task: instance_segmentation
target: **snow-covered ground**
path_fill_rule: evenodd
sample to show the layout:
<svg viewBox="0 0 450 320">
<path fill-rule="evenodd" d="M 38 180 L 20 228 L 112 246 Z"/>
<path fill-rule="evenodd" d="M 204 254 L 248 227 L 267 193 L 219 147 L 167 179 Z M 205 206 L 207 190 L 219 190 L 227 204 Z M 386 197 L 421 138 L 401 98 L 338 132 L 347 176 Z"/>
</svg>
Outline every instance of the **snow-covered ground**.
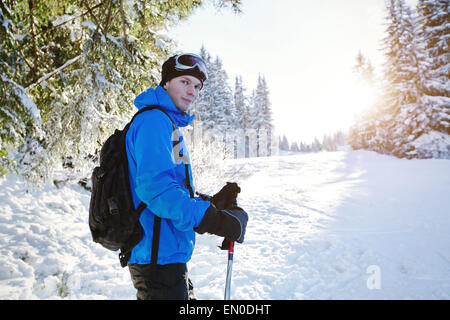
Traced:
<svg viewBox="0 0 450 320">
<path fill-rule="evenodd" d="M 237 159 L 229 162 L 230 172 L 239 170 L 240 176 L 236 179 L 242 190 L 237 202 L 249 213 L 250 218 L 244 244 L 235 245 L 231 299 L 450 299 L 450 160 L 411 160 L 399 159 L 366 151 L 341 151 L 326 153 L 302 154 L 267 158 Z M 127 268 L 122 269 L 118 262 L 117 255 L 92 242 L 87 222 L 88 218 L 89 193 L 75 184 L 66 184 L 58 188 L 50 184 L 38 191 L 29 190 L 17 176 L 9 175 L 0 180 L 0 299 L 135 299 L 135 293 Z M 212 235 L 197 236 L 196 250 L 188 266 L 198 299 L 223 299 L 227 254 L 217 248 L 222 240 Z"/>
</svg>

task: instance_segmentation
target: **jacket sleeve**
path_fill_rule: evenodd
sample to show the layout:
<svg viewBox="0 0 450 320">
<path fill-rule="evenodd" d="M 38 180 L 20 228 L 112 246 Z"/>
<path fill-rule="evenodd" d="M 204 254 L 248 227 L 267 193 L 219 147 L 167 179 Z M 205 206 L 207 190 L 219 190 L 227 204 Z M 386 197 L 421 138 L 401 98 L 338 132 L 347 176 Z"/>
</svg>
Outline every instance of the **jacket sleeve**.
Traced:
<svg viewBox="0 0 450 320">
<path fill-rule="evenodd" d="M 191 198 L 186 188 L 178 183 L 175 177 L 175 170 L 176 165 L 172 149 L 172 136 L 173 128 L 170 120 L 160 111 L 154 110 L 145 112 L 135 119 L 131 128 L 132 132 L 131 138 L 134 149 L 134 156 L 136 163 L 136 193 L 141 201 L 147 204 L 148 208 L 155 214 L 163 218 L 172 220 L 174 226 L 181 231 L 186 231 L 191 230 L 199 225 L 210 203 L 197 198 Z"/>
</svg>

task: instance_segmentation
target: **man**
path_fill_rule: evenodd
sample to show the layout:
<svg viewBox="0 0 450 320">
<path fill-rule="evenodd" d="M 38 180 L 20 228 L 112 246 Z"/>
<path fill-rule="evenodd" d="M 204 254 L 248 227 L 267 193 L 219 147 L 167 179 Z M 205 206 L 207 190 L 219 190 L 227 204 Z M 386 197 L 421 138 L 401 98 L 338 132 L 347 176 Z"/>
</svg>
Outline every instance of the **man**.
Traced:
<svg viewBox="0 0 450 320">
<path fill-rule="evenodd" d="M 207 201 L 202 197 L 194 197 L 192 186 L 192 173 L 188 162 L 189 156 L 182 136 L 178 129 L 174 128 L 169 116 L 178 128 L 189 125 L 194 118 L 186 112 L 196 99 L 207 78 L 206 64 L 199 56 L 192 54 L 180 54 L 170 58 L 162 65 L 162 78 L 159 86 L 150 89 L 140 94 L 134 102 L 138 109 L 154 105 L 161 107 L 165 112 L 155 109 L 143 112 L 136 117 L 126 135 L 126 143 L 131 191 L 135 208 L 141 201 L 148 205 L 139 217 L 144 233 L 142 239 L 132 250 L 128 265 L 137 294 L 137 299 L 193 299 L 193 287 L 187 275 L 186 263 L 190 260 L 195 245 L 195 232 L 202 234 L 206 232 L 224 237 L 228 240 L 243 242 L 248 215 L 241 208 L 237 207 L 234 199 L 227 210 L 221 210 L 214 205 L 214 201 Z M 158 216 L 161 219 L 158 238 L 156 229 Z M 155 247 L 157 256 L 152 262 L 152 251 Z M 173 147 L 179 142 L 178 148 Z"/>
</svg>

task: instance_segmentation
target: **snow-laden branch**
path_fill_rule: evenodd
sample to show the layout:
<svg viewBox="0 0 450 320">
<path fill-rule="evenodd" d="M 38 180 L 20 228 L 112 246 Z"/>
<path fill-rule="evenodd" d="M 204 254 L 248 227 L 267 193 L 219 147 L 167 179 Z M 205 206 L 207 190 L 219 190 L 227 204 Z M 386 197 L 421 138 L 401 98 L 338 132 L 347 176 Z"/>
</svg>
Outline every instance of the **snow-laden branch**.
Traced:
<svg viewBox="0 0 450 320">
<path fill-rule="evenodd" d="M 69 60 L 61 66 L 60 67 L 45 75 L 40 78 L 35 82 L 29 85 L 26 89 L 27 91 L 43 81 L 45 81 L 51 77 L 55 74 L 59 73 L 61 71 L 65 68 L 71 65 L 77 61 L 82 57 L 82 54 L 80 54 L 80 55 L 76 57 Z"/>
<path fill-rule="evenodd" d="M 96 9 L 104 4 L 104 2 L 102 2 L 96 5 L 84 12 L 80 14 L 69 19 L 65 20 L 58 24 L 52 26 L 51 28 L 45 29 L 35 35 L 38 36 L 64 25 L 72 21 L 82 17 L 89 13 L 93 10 Z"/>
<path fill-rule="evenodd" d="M 9 83 L 12 87 L 16 96 L 19 98 L 22 104 L 32 117 L 37 128 L 42 124 L 42 119 L 38 108 L 31 97 L 27 93 L 23 87 L 7 77 L 6 75 L 0 75 L 2 83 L 3 82 Z M 4 112 L 5 110 L 2 108 Z"/>
</svg>

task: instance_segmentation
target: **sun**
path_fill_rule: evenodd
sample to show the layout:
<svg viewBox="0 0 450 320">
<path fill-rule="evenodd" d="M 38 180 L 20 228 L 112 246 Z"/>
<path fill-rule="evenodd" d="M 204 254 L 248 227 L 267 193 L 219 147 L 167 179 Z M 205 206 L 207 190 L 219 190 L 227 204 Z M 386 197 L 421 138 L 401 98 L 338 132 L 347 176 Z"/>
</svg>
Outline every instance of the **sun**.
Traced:
<svg viewBox="0 0 450 320">
<path fill-rule="evenodd" d="M 334 83 L 333 87 L 329 89 L 328 94 L 321 102 L 321 109 L 329 111 L 324 114 L 328 117 L 330 122 L 334 123 L 337 127 L 347 128 L 353 124 L 357 116 L 374 105 L 376 97 L 376 92 L 375 88 L 365 83 L 356 81 L 350 77 L 340 79 Z"/>
<path fill-rule="evenodd" d="M 357 114 L 362 112 L 373 106 L 375 102 L 376 96 L 375 88 L 363 82 L 357 82 L 353 81 L 349 83 L 349 90 L 352 94 L 349 100 L 348 111 L 353 114 Z"/>
</svg>

